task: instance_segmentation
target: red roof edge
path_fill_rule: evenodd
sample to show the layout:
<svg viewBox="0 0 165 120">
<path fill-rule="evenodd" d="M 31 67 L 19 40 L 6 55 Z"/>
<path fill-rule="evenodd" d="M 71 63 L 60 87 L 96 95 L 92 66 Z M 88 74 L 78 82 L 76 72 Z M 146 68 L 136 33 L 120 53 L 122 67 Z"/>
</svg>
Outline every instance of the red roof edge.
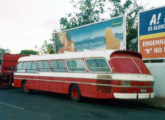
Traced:
<svg viewBox="0 0 165 120">
<path fill-rule="evenodd" d="M 117 54 L 127 54 L 138 57 L 138 58 L 142 59 L 142 55 L 140 53 L 128 50 L 117 50 L 119 51 L 115 51 L 109 56 L 112 57 Z"/>
</svg>

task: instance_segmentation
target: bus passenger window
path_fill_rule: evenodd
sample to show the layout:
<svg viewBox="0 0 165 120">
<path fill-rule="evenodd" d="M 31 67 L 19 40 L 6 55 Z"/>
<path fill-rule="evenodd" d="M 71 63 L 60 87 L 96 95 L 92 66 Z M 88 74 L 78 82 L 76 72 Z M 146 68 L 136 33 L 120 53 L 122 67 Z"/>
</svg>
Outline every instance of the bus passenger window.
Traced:
<svg viewBox="0 0 165 120">
<path fill-rule="evenodd" d="M 33 73 L 37 72 L 37 70 L 35 62 L 28 62 L 27 65 L 27 72 L 29 73 Z"/>
<path fill-rule="evenodd" d="M 18 63 L 18 64 L 16 68 L 16 72 L 22 72 L 23 63 L 22 62 Z"/>
<path fill-rule="evenodd" d="M 50 69 L 48 61 L 41 61 L 37 62 L 37 64 L 39 71 L 44 72 L 50 72 Z"/>
<path fill-rule="evenodd" d="M 91 72 L 110 72 L 110 69 L 107 63 L 104 59 L 87 59 L 85 60 L 88 68 Z"/>
<path fill-rule="evenodd" d="M 67 65 L 69 69 L 69 71 L 73 71 L 77 72 L 80 71 L 85 72 L 86 70 L 84 66 L 83 61 L 80 59 L 76 59 L 74 60 L 66 60 Z"/>
<path fill-rule="evenodd" d="M 28 62 L 27 65 L 27 72 L 31 72 L 31 62 Z"/>
<path fill-rule="evenodd" d="M 50 61 L 51 66 L 53 71 L 56 72 L 66 72 L 68 70 L 66 68 L 63 60 L 53 60 L 55 61 Z"/>
<path fill-rule="evenodd" d="M 31 72 L 35 73 L 36 71 L 37 73 L 37 70 L 35 62 L 32 62 L 32 68 Z"/>
<path fill-rule="evenodd" d="M 24 62 L 23 65 L 22 72 L 26 72 L 26 62 Z"/>
</svg>

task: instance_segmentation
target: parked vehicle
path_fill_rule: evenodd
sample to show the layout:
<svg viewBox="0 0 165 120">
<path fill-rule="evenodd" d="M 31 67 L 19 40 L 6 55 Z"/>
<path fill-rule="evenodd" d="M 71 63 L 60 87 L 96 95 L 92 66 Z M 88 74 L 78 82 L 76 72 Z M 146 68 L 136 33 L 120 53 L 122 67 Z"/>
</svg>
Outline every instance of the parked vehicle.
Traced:
<svg viewBox="0 0 165 120">
<path fill-rule="evenodd" d="M 19 58 L 25 55 L 11 54 L 3 54 L 1 55 L 0 56 L 0 87 L 11 87 L 13 82 L 13 74 Z"/>
<path fill-rule="evenodd" d="M 37 90 L 53 92 L 59 93 L 68 94 L 73 101 L 79 101 L 81 97 L 85 97 L 107 99 L 113 99 L 111 98 L 120 99 L 148 99 L 154 97 L 153 87 L 154 79 L 150 72 L 145 65 L 142 60 L 142 56 L 138 53 L 130 51 L 125 51 L 117 50 L 119 51 L 109 50 L 103 51 L 94 51 L 74 52 L 59 54 L 48 55 L 36 56 L 29 56 L 20 58 L 17 67 L 16 71 L 14 74 L 14 87 L 22 87 L 25 93 L 29 93 L 33 90 Z"/>
</svg>

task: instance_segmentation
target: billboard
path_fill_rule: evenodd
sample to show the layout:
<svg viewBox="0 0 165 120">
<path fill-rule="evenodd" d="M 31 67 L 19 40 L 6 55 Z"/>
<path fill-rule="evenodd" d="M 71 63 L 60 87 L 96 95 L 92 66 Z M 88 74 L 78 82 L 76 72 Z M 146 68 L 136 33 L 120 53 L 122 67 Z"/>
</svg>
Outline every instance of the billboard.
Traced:
<svg viewBox="0 0 165 120">
<path fill-rule="evenodd" d="M 139 13 L 139 51 L 142 55 L 143 59 L 154 59 L 165 58 L 165 7 L 160 7 L 162 8 L 158 8 L 145 11 Z"/>
<path fill-rule="evenodd" d="M 80 27 L 72 29 L 66 31 L 58 32 L 54 34 L 54 41 L 56 52 L 57 53 L 62 53 L 65 51 L 74 51 L 72 52 L 78 51 L 82 51 L 85 49 L 93 50 L 97 49 L 126 49 L 125 36 L 125 27 L 126 29 L 125 22 L 125 17 L 121 16 L 123 17 L 119 17 L 104 21 L 92 24 L 87 25 Z"/>
</svg>

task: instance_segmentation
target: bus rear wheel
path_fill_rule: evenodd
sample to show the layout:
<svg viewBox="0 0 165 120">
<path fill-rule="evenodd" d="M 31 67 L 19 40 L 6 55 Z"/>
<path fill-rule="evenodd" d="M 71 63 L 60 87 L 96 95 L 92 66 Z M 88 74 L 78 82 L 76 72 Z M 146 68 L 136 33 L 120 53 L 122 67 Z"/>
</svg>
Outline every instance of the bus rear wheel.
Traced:
<svg viewBox="0 0 165 120">
<path fill-rule="evenodd" d="M 26 81 L 23 81 L 22 86 L 23 92 L 26 93 L 31 93 L 31 90 L 28 88 L 27 83 Z"/>
<path fill-rule="evenodd" d="M 69 93 L 70 99 L 75 102 L 79 102 L 81 97 L 81 93 L 79 88 L 78 85 L 72 85 L 70 88 Z"/>
</svg>

